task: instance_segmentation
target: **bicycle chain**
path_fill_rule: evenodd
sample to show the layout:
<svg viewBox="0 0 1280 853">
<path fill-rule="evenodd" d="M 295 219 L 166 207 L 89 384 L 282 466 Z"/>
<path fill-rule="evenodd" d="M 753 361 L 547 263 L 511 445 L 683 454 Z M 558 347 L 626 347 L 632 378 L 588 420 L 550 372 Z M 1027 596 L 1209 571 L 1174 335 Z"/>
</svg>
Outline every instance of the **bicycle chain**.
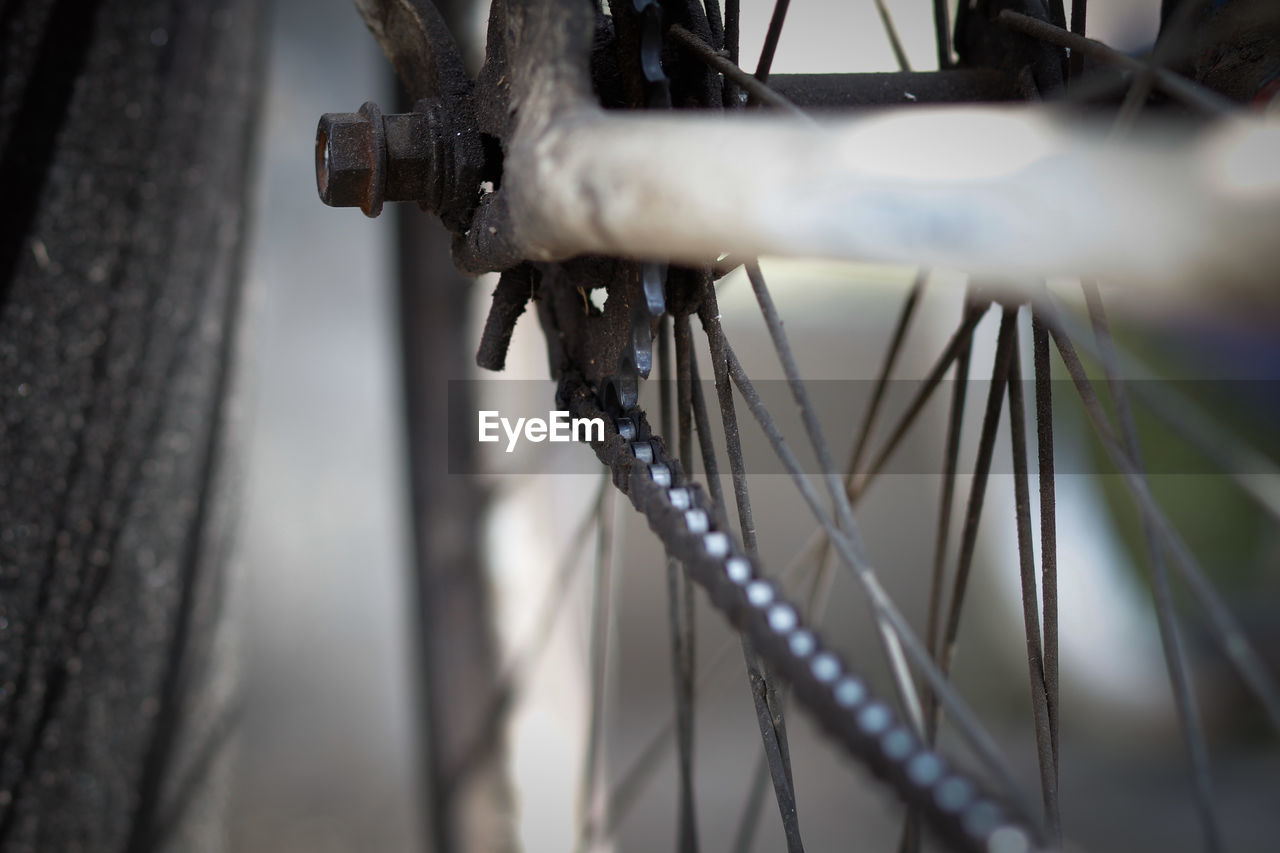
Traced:
<svg viewBox="0 0 1280 853">
<path fill-rule="evenodd" d="M 941 755 L 921 742 L 885 701 L 876 697 L 868 686 L 816 632 L 805 625 L 797 607 L 787 601 L 778 585 L 763 575 L 730 533 L 718 529 L 710 500 L 700 486 L 686 479 L 679 461 L 669 456 L 664 439 L 652 432 L 645 414 L 638 406 L 616 416 L 603 412 L 591 387 L 577 375 L 562 378 L 557 393 L 557 406 L 576 418 L 601 418 L 606 426 L 604 440 L 590 443 L 598 458 L 610 469 L 614 484 L 644 516 L 669 556 L 679 560 L 721 613 L 746 635 L 775 672 L 791 685 L 798 699 L 851 755 L 891 785 L 903 801 L 920 809 L 934 829 L 959 850 L 988 853 L 1020 853 L 1032 850 L 1034 833 L 1007 814 L 1005 809 L 966 774 L 950 767 Z"/>
</svg>

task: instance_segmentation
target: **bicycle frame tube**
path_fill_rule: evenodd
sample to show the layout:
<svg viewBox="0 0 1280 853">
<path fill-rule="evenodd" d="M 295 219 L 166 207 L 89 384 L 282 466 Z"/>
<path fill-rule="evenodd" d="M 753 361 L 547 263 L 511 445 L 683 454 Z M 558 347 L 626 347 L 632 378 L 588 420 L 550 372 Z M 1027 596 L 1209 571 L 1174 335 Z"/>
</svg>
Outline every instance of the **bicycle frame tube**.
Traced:
<svg viewBox="0 0 1280 853">
<path fill-rule="evenodd" d="M 506 162 L 502 205 L 483 205 L 469 237 L 475 260 L 507 261 L 485 240 L 501 229 L 514 256 L 552 261 L 589 253 L 707 264 L 726 252 L 737 257 L 776 254 L 928 264 L 1011 278 L 1083 275 L 1185 288 L 1268 284 L 1280 254 L 1280 177 L 1280 127 L 1251 120 L 1233 120 L 1174 144 L 1151 137 L 1116 143 L 1091 127 L 1072 126 L 1046 115 L 1044 108 L 931 108 L 812 123 L 767 113 L 737 116 L 613 114 L 583 105 L 515 132 Z"/>
</svg>

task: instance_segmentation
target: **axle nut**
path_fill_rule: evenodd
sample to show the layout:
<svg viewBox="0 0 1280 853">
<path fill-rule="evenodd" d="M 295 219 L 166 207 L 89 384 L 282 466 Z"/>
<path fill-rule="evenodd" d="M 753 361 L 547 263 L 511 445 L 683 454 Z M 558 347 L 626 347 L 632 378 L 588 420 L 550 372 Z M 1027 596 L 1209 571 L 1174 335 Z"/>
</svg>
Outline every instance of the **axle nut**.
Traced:
<svg viewBox="0 0 1280 853">
<path fill-rule="evenodd" d="M 316 132 L 316 169 L 318 192 L 323 202 L 334 207 L 359 207 L 370 217 L 379 215 L 384 201 L 415 201 L 425 210 L 440 215 L 446 226 L 457 233 L 464 229 L 478 200 L 483 156 L 478 134 L 434 100 L 419 100 L 412 112 L 384 115 L 374 103 L 365 103 L 357 113 L 332 113 L 322 116 Z"/>
<path fill-rule="evenodd" d="M 316 148 L 316 172 L 319 195 L 324 204 L 336 207 L 359 207 L 370 217 L 377 216 L 381 209 L 384 195 L 386 167 L 385 134 L 381 112 L 375 104 L 370 102 L 363 105 L 358 113 L 331 113 L 323 115 L 317 127 Z"/>
</svg>

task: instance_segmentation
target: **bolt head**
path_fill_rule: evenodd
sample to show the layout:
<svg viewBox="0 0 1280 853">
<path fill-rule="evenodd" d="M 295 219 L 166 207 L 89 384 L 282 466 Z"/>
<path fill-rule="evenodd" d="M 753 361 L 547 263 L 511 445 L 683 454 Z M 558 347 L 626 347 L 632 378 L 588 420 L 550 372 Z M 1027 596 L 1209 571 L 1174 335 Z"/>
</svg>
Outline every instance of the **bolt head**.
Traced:
<svg viewBox="0 0 1280 853">
<path fill-rule="evenodd" d="M 316 142 L 316 166 L 317 186 L 321 200 L 327 205 L 338 207 L 369 207 L 371 199 L 377 155 L 372 124 L 365 116 L 358 113 L 331 113 L 323 115 L 318 124 Z"/>
</svg>

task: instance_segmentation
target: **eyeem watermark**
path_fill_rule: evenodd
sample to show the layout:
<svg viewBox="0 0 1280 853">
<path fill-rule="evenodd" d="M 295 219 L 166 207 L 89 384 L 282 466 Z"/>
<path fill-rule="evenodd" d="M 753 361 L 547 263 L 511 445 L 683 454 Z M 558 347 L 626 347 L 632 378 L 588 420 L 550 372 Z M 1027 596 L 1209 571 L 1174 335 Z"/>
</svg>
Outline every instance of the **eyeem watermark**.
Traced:
<svg viewBox="0 0 1280 853">
<path fill-rule="evenodd" d="M 568 411 L 559 410 L 549 412 L 548 419 L 536 418 L 517 418 L 513 424 L 510 419 L 503 417 L 495 410 L 479 410 L 478 415 L 478 441 L 484 443 L 500 442 L 499 429 L 505 435 L 507 442 L 505 453 L 512 453 L 522 437 L 529 442 L 538 443 L 545 441 L 560 443 L 604 441 L 605 427 L 603 418 L 570 418 Z"/>
</svg>

